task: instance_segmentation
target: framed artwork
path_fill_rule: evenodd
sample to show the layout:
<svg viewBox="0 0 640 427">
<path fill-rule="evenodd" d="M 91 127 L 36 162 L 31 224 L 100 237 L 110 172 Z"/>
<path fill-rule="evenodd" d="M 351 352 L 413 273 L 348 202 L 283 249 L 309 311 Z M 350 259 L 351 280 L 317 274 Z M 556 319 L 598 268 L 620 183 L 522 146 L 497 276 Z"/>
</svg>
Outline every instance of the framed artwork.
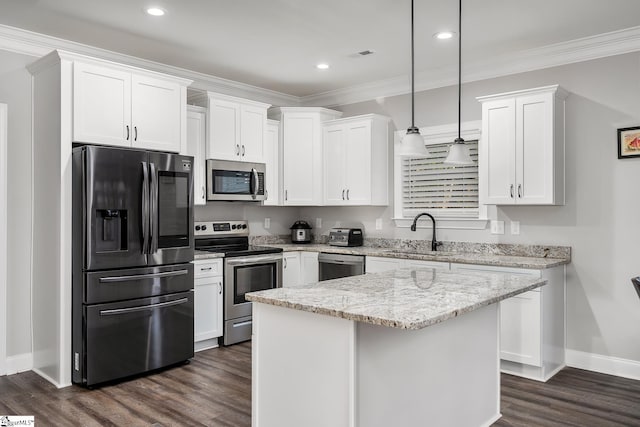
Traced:
<svg viewBox="0 0 640 427">
<path fill-rule="evenodd" d="M 617 130 L 618 140 L 618 158 L 620 159 L 636 157 L 640 157 L 640 126 L 637 127 L 621 128 Z"/>
</svg>

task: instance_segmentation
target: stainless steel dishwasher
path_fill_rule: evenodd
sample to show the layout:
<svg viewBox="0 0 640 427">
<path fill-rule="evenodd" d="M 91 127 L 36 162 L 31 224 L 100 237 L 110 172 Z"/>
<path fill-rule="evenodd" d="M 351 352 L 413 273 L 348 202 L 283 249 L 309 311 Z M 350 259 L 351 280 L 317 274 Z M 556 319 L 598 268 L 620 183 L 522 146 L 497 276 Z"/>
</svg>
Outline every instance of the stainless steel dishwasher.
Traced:
<svg viewBox="0 0 640 427">
<path fill-rule="evenodd" d="M 318 257 L 319 269 L 319 281 L 365 274 L 365 256 L 327 253 L 323 253 L 321 252 Z"/>
</svg>

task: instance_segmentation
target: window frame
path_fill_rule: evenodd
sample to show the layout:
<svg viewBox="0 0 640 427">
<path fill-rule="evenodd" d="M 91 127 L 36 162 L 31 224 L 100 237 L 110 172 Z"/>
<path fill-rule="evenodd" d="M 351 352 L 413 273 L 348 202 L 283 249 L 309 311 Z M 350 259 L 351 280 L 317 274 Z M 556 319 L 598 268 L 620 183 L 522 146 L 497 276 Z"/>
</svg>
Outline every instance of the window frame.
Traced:
<svg viewBox="0 0 640 427">
<path fill-rule="evenodd" d="M 431 209 L 427 211 L 437 219 L 437 229 L 485 229 L 488 221 L 488 207 L 480 203 L 478 208 Z M 414 216 L 405 216 L 403 206 L 402 159 L 396 155 L 400 142 L 406 131 L 400 130 L 394 133 L 394 153 L 393 166 L 394 188 L 394 220 L 396 227 L 407 228 L 412 224 Z M 451 142 L 457 137 L 458 123 L 419 128 L 426 146 Z M 478 162 L 482 161 L 480 157 L 482 140 L 481 135 L 481 129 L 482 121 L 469 121 L 461 123 L 461 135 L 463 139 L 471 141 L 478 140 Z M 425 222 L 422 224 L 418 223 L 418 228 L 431 228 L 431 223 Z M 480 169 L 480 163 L 477 168 Z"/>
</svg>

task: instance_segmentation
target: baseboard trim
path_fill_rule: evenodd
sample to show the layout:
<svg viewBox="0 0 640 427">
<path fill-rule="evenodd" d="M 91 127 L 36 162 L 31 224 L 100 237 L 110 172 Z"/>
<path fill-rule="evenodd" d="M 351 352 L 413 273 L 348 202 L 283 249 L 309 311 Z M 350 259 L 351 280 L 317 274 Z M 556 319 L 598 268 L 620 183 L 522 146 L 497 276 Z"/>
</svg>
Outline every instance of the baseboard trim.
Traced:
<svg viewBox="0 0 640 427">
<path fill-rule="evenodd" d="M 73 385 L 69 382 L 70 383 L 59 383 L 50 376 L 48 375 L 38 368 L 34 368 L 31 370 L 52 384 L 58 389 L 70 386 Z"/>
<path fill-rule="evenodd" d="M 640 380 L 640 362 L 632 360 L 573 350 L 566 349 L 566 365 L 572 367 L 631 379 Z"/>
<path fill-rule="evenodd" d="M 33 357 L 32 353 L 26 353 L 13 356 L 8 356 L 6 359 L 6 375 L 12 375 L 18 373 L 27 371 L 32 370 L 33 366 Z"/>
</svg>

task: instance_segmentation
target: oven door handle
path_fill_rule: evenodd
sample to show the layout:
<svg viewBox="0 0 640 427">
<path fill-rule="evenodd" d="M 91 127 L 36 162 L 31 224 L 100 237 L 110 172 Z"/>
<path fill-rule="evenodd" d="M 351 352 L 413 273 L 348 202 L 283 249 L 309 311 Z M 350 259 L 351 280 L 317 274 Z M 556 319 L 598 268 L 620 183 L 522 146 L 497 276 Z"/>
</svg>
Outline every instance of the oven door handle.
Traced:
<svg viewBox="0 0 640 427">
<path fill-rule="evenodd" d="M 255 264 L 260 263 L 274 261 L 281 261 L 282 257 L 280 253 L 280 255 L 243 257 L 243 258 L 237 257 L 239 258 L 226 258 L 226 264 L 230 266 L 235 266 Z"/>
<path fill-rule="evenodd" d="M 253 186 L 252 193 L 252 198 L 256 198 L 258 194 L 259 188 L 259 178 L 257 170 L 254 168 L 251 169 Z"/>
</svg>

